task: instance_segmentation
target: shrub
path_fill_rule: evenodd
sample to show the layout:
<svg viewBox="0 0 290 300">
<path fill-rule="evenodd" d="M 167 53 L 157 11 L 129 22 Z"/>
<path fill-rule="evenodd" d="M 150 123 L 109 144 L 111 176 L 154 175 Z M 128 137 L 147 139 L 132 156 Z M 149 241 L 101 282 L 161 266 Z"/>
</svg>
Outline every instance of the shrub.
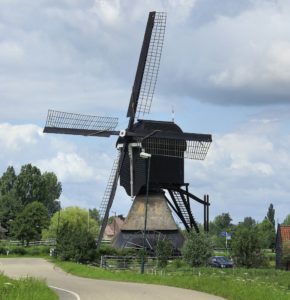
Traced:
<svg viewBox="0 0 290 300">
<path fill-rule="evenodd" d="M 65 222 L 60 228 L 59 232 L 57 236 L 57 244 L 56 248 L 57 254 L 61 260 L 70 260 L 81 263 L 94 261 L 96 257 L 96 245 L 94 237 L 92 233 L 88 231 L 88 229 L 80 224 L 74 223 Z"/>
<path fill-rule="evenodd" d="M 23 247 L 14 247 L 16 248 L 12 248 L 10 251 L 11 254 L 23 255 L 27 254 L 27 250 Z"/>
<path fill-rule="evenodd" d="M 193 231 L 188 234 L 187 239 L 184 244 L 182 250 L 182 254 L 183 258 L 189 265 L 193 267 L 206 266 L 208 262 L 208 260 L 213 254 L 213 247 L 210 239 L 207 234 L 201 233 L 197 233 Z"/>
<path fill-rule="evenodd" d="M 254 224 L 248 226 L 242 223 L 236 227 L 237 228 L 232 238 L 232 256 L 234 257 L 235 263 L 239 266 L 247 267 L 248 268 L 263 267 L 267 266 L 269 262 L 262 250 L 262 246 L 261 241 L 258 234 L 257 226 Z"/>
<path fill-rule="evenodd" d="M 157 265 L 157 266 L 161 268 L 165 268 L 167 265 L 169 257 L 172 255 L 173 251 L 173 246 L 171 242 L 167 239 L 166 239 L 158 242 L 156 248 L 156 256 L 158 260 Z"/>
<path fill-rule="evenodd" d="M 6 255 L 6 248 L 2 247 L 0 247 L 0 255 Z"/>
</svg>

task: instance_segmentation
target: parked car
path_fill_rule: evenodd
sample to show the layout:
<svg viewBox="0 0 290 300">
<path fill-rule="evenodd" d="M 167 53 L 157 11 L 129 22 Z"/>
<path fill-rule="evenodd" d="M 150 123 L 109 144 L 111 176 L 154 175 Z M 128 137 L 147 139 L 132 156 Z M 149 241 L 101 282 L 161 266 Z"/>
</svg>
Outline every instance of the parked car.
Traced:
<svg viewBox="0 0 290 300">
<path fill-rule="evenodd" d="M 209 266 L 213 267 L 222 268 L 233 268 L 233 262 L 228 258 L 224 256 L 214 256 L 210 258 L 209 262 Z"/>
</svg>

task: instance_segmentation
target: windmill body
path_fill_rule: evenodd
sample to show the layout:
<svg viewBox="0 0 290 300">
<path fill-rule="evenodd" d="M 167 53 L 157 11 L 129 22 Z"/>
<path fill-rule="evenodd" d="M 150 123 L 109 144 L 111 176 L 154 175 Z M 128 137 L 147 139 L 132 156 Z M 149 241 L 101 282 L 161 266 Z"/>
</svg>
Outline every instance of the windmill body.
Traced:
<svg viewBox="0 0 290 300">
<path fill-rule="evenodd" d="M 139 194 L 145 194 L 146 186 L 146 161 L 139 156 L 142 149 L 142 144 L 138 136 L 133 137 L 128 146 L 132 152 L 132 158 L 130 159 L 129 150 L 125 158 L 120 174 L 120 185 L 124 187 L 128 195 L 133 197 Z M 149 176 L 150 180 L 150 192 L 159 191 L 161 186 L 171 184 L 184 185 L 184 160 L 177 157 L 173 157 L 160 155 L 153 155 L 151 159 L 150 174 Z M 138 122 L 134 124 L 133 129 L 136 134 L 147 136 L 153 132 L 160 132 L 164 133 L 167 132 L 179 134 L 183 132 L 174 122 L 167 122 L 147 120 L 138 120 Z M 152 149 L 148 149 L 149 145 L 146 145 L 146 137 L 143 141 L 143 149 L 150 153 Z M 186 146 L 183 141 L 179 141 L 180 146 L 184 152 L 186 150 Z M 122 143 L 122 138 L 119 138 L 117 145 Z M 170 145 L 165 145 L 164 147 L 170 148 Z M 133 192 L 131 189 L 131 185 L 133 182 Z M 133 170 L 133 175 L 130 171 L 131 167 Z"/>
<path fill-rule="evenodd" d="M 114 200 L 119 179 L 128 196 L 134 199 L 130 210 L 123 227 L 114 242 L 117 247 L 141 247 L 141 241 L 143 236 L 143 248 L 145 232 L 147 231 L 147 247 L 153 249 L 156 242 L 162 238 L 169 238 L 177 250 L 182 244 L 183 238 L 172 216 L 172 211 L 178 216 L 187 230 L 199 230 L 191 209 L 191 202 L 196 202 L 204 205 L 204 228 L 208 231 L 208 216 L 209 202 L 207 194 L 202 200 L 188 191 L 188 184 L 184 182 L 184 167 L 185 159 L 204 160 L 212 140 L 211 134 L 185 133 L 176 123 L 154 120 L 147 120 L 139 119 L 139 115 L 149 114 L 157 79 L 166 24 L 166 13 L 150 12 L 147 23 L 136 73 L 128 108 L 127 115 L 129 119 L 127 129 L 120 131 L 116 130 L 118 118 L 93 116 L 49 110 L 44 132 L 51 133 L 79 135 L 94 137 L 103 137 L 118 136 L 116 144 L 118 154 L 113 166 L 100 208 L 100 214 L 103 221 L 96 246 L 100 246 L 109 215 L 110 209 Z"/>
</svg>

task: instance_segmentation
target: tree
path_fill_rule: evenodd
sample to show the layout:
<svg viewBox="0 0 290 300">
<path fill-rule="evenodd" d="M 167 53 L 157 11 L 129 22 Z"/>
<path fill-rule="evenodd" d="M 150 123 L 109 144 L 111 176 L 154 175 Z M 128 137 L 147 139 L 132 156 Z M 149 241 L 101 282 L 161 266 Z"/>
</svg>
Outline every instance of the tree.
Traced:
<svg viewBox="0 0 290 300">
<path fill-rule="evenodd" d="M 13 190 L 16 179 L 17 178 L 13 166 L 9 166 L 0 179 L 0 196 L 3 196 L 9 193 Z"/>
<path fill-rule="evenodd" d="M 165 268 L 168 262 L 168 260 L 172 254 L 173 252 L 173 246 L 171 242 L 167 239 L 158 241 L 156 247 L 156 256 L 158 260 L 158 267 Z"/>
<path fill-rule="evenodd" d="M 275 210 L 272 203 L 269 206 L 268 210 L 267 215 L 266 217 L 273 226 L 275 229 Z"/>
<path fill-rule="evenodd" d="M 285 225 L 290 225 L 290 214 L 288 214 L 284 220 L 282 224 Z"/>
<path fill-rule="evenodd" d="M 251 217 L 245 217 L 243 222 L 240 223 L 241 225 L 248 228 L 252 228 L 256 226 L 256 221 Z"/>
<path fill-rule="evenodd" d="M 88 229 L 96 238 L 98 232 L 99 226 L 95 219 L 94 220 L 91 216 L 88 220 L 88 210 L 77 207 L 66 207 L 66 208 L 54 214 L 51 219 L 50 224 L 48 229 L 43 231 L 43 237 L 48 238 L 54 238 L 58 235 L 56 234 L 65 223 L 72 224 L 75 226 L 81 226 Z"/>
<path fill-rule="evenodd" d="M 42 186 L 42 193 L 41 197 L 43 204 L 47 207 L 49 214 L 49 216 L 52 216 L 56 211 L 60 210 L 60 206 L 59 202 L 54 201 L 59 198 L 61 194 L 62 190 L 62 187 L 60 181 L 59 183 L 57 177 L 54 173 L 50 172 L 46 172 L 41 176 Z"/>
<path fill-rule="evenodd" d="M 230 222 L 232 222 L 232 218 L 231 218 L 229 213 L 223 213 L 220 215 L 216 216 L 212 222 L 210 222 L 209 227 L 209 231 L 211 238 L 212 241 L 215 247 L 221 248 L 225 248 L 226 246 L 226 242 L 225 237 L 220 233 L 225 232 L 231 233 L 234 227 L 234 225 Z"/>
<path fill-rule="evenodd" d="M 93 260 L 96 254 L 96 243 L 95 239 L 98 231 L 98 224 L 94 219 L 90 218 L 88 223 L 88 211 L 77 207 L 68 207 L 58 213 L 58 212 L 53 215 L 50 226 L 47 232 L 48 236 L 57 237 L 57 243 L 56 248 L 58 256 L 63 260 L 72 260 L 78 262 L 84 262 Z"/>
<path fill-rule="evenodd" d="M 89 213 L 91 218 L 95 220 L 99 225 L 100 223 L 100 215 L 99 211 L 95 208 L 91 209 L 89 209 Z"/>
<path fill-rule="evenodd" d="M 275 227 L 274 228 L 272 224 L 266 217 L 261 223 L 257 225 L 259 237 L 260 237 L 261 243 L 262 248 L 273 249 L 274 249 L 275 245 L 275 240 L 276 236 Z"/>
<path fill-rule="evenodd" d="M 232 219 L 229 213 L 221 213 L 223 214 L 219 215 L 214 218 L 213 222 L 210 222 L 210 232 L 211 234 L 220 235 L 222 231 L 229 231 L 232 226 L 232 222 L 231 224 Z"/>
<path fill-rule="evenodd" d="M 11 226 L 11 230 L 14 237 L 19 240 L 26 243 L 26 245 L 29 245 L 29 242 L 33 240 L 41 240 L 41 233 L 43 229 L 48 227 L 49 221 L 48 213 L 47 208 L 41 203 L 36 201 L 29 204 L 24 208 L 22 212 L 17 215 L 16 219 L 12 222 Z"/>
<path fill-rule="evenodd" d="M 10 235 L 10 226 L 11 222 L 15 219 L 17 214 L 23 209 L 23 207 L 19 200 L 15 196 L 11 191 L 3 196 L 0 197 L 0 219 L 1 225 L 7 229 Z"/>
<path fill-rule="evenodd" d="M 31 165 L 32 164 L 28 164 L 21 167 L 21 170 L 19 174 L 15 183 L 15 187 L 16 195 L 20 200 L 23 205 L 24 206 L 25 206 L 30 203 L 36 201 L 41 201 L 42 190 L 43 186 L 42 185 L 41 174 L 40 170 L 36 167 Z"/>
<path fill-rule="evenodd" d="M 183 258 L 190 266 L 195 267 L 204 266 L 207 264 L 208 260 L 213 254 L 213 247 L 210 239 L 206 234 L 202 233 L 197 233 L 193 231 L 188 234 L 187 239 L 184 244 L 182 250 L 182 254 Z"/>
<path fill-rule="evenodd" d="M 258 267 L 266 264 L 265 256 L 262 251 L 262 244 L 259 235 L 257 226 L 252 218 L 248 217 L 237 226 L 235 231 L 232 237 L 232 254 L 237 264 L 237 265 L 247 267 Z"/>
<path fill-rule="evenodd" d="M 55 212 L 60 209 L 59 203 L 55 201 L 61 195 L 61 185 L 58 181 L 56 176 L 54 173 L 46 172 L 43 175 L 38 168 L 29 164 L 22 166 L 19 175 L 16 175 L 13 167 L 10 165 L 0 178 L 0 222 L 8 231 L 10 223 L 15 219 L 17 214 L 21 212 L 26 205 L 35 201 L 43 203 L 46 207 L 50 216 Z"/>
<path fill-rule="evenodd" d="M 263 248 L 269 248 L 274 249 L 275 245 L 276 234 L 275 227 L 275 209 L 273 208 L 273 204 L 270 204 L 269 208 L 268 209 L 267 214 L 262 222 L 263 223 L 258 224 L 258 227 L 259 233 L 262 243 Z"/>
</svg>

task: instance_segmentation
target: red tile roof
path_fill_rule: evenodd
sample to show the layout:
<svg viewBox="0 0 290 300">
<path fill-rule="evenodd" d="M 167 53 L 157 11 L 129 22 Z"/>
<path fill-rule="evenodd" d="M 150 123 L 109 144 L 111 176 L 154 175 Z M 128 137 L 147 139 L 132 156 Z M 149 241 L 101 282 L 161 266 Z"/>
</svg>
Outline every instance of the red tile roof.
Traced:
<svg viewBox="0 0 290 300">
<path fill-rule="evenodd" d="M 285 241 L 290 241 L 290 225 L 280 225 L 281 236 L 282 242 Z"/>
<path fill-rule="evenodd" d="M 124 221 L 118 217 L 117 217 L 113 218 L 113 219 L 112 223 L 108 224 L 105 229 L 105 234 L 108 236 L 113 236 L 120 231 L 121 226 L 123 225 Z"/>
</svg>

